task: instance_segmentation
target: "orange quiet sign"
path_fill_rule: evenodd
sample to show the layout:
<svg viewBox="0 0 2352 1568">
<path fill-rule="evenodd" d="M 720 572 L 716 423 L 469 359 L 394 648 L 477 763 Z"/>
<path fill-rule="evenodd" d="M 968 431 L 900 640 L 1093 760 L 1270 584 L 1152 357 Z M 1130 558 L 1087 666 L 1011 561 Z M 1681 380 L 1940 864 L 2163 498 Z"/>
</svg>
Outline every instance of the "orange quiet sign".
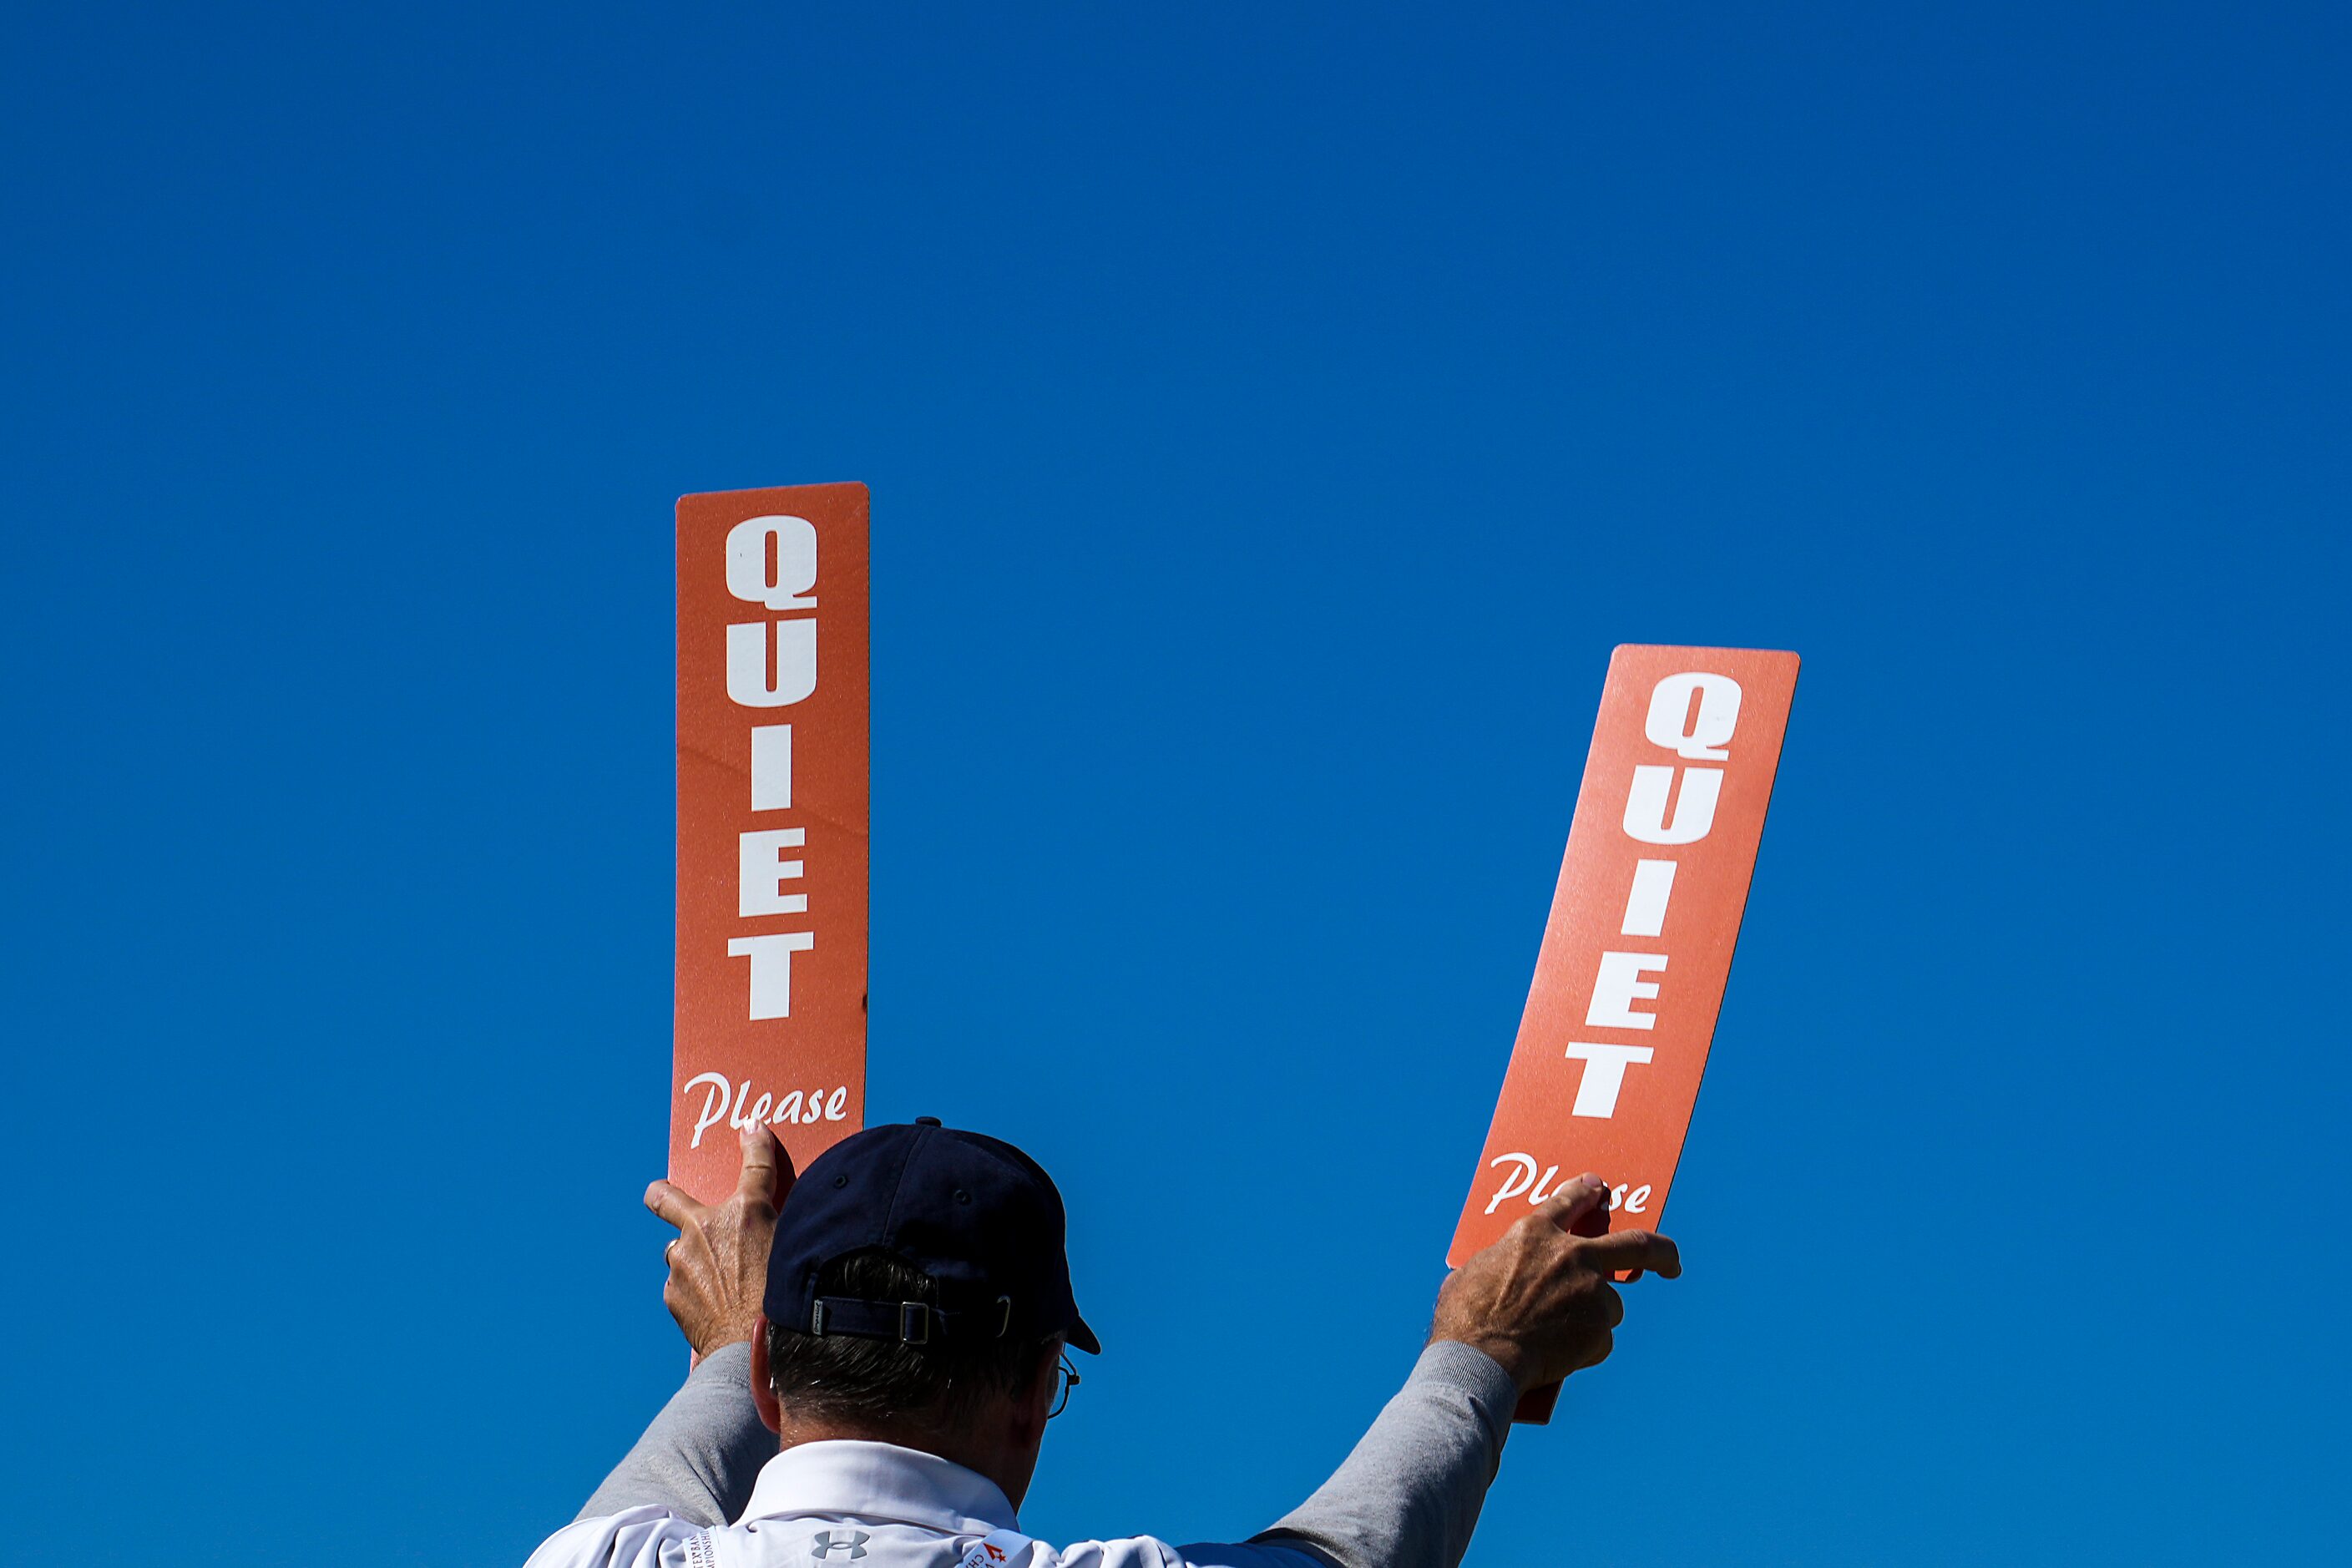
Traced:
<svg viewBox="0 0 2352 1568">
<path fill-rule="evenodd" d="M 677 504 L 677 818 L 675 1020 L 668 1177 L 700 1200 L 717 1201 L 735 1186 L 740 1160 L 735 1130 L 757 1121 L 775 1129 L 798 1168 L 863 1123 L 868 901 L 869 752 L 868 496 L 865 485 L 847 483 L 684 496 Z"/>
<path fill-rule="evenodd" d="M 1728 975 L 1800 667 L 1793 652 L 1623 645 L 1614 651 L 1536 971 L 1498 1103 L 1447 1259 L 1456 1268 L 1575 1175 L 1591 1170 L 1611 1182 L 1613 1226 L 1657 1228 L 1693 1110 Z"/>
</svg>

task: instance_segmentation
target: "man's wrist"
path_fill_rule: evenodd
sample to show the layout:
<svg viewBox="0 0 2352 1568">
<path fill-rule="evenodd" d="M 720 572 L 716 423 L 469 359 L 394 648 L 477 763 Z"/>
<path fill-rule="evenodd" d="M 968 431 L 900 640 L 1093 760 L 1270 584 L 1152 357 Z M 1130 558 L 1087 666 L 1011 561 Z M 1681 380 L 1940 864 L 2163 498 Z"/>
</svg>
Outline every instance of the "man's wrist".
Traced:
<svg viewBox="0 0 2352 1568">
<path fill-rule="evenodd" d="M 1508 1337 L 1440 1328 L 1433 1331 L 1429 1343 L 1448 1342 L 1458 1343 L 1478 1352 L 1499 1365 L 1519 1393 L 1525 1394 L 1537 1381 L 1528 1368 L 1528 1359 L 1522 1347 Z"/>
<path fill-rule="evenodd" d="M 689 1381 L 708 1376 L 720 1376 L 736 1381 L 748 1381 L 751 1361 L 748 1340 L 715 1346 L 696 1355 L 689 1372 Z M 714 1363 L 722 1368 L 724 1372 L 714 1372 Z"/>
<path fill-rule="evenodd" d="M 717 1331 L 704 1344 L 692 1348 L 698 1358 L 707 1358 L 720 1350 L 732 1345 L 749 1345 L 753 1338 L 753 1327 Z"/>
</svg>

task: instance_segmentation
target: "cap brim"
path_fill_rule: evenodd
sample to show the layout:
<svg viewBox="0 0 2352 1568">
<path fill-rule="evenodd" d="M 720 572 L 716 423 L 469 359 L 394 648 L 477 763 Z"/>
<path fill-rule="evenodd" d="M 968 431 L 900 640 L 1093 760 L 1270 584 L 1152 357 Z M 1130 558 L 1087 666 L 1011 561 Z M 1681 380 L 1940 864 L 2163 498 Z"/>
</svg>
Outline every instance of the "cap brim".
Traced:
<svg viewBox="0 0 2352 1568">
<path fill-rule="evenodd" d="M 1101 1347 L 1098 1340 L 1092 1330 L 1080 1319 L 1076 1319 L 1066 1332 L 1065 1337 L 1069 1345 L 1092 1354 L 1101 1354 Z"/>
</svg>

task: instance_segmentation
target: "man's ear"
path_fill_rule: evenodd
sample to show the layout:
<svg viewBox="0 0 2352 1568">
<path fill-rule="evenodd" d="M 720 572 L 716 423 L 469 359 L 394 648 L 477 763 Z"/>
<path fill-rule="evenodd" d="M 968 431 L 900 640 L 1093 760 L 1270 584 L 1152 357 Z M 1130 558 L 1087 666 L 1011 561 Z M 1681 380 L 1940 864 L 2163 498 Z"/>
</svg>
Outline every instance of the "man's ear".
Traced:
<svg viewBox="0 0 2352 1568">
<path fill-rule="evenodd" d="M 752 1397 L 763 1424 L 772 1432 L 781 1432 L 781 1405 L 772 1387 L 768 1346 L 769 1342 L 768 1322 L 763 1313 L 757 1318 L 751 1343 L 751 1365 L 750 1377 Z"/>
<path fill-rule="evenodd" d="M 1024 1437 L 1033 1435 L 1041 1436 L 1047 1421 L 1056 1386 L 1056 1374 L 1065 1342 L 1056 1337 L 1045 1344 L 1034 1371 L 1031 1384 L 1024 1391 L 1021 1402 L 1022 1427 Z"/>
</svg>

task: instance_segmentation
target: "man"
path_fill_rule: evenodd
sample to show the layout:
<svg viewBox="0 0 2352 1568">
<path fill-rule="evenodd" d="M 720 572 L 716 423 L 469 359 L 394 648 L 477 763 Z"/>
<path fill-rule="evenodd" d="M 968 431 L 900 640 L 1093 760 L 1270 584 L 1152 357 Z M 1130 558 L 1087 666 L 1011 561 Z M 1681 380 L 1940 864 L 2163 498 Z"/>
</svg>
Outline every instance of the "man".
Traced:
<svg viewBox="0 0 2352 1568">
<path fill-rule="evenodd" d="M 1020 1535 L 1017 1518 L 1049 1420 L 1076 1377 L 1064 1350 L 1100 1351 L 1072 1298 L 1060 1194 L 1044 1171 L 1013 1145 L 926 1119 L 857 1132 L 821 1155 L 796 1183 L 764 1125 L 745 1130 L 740 1188 L 724 1205 L 706 1208 L 664 1181 L 647 1189 L 647 1205 L 678 1227 L 665 1298 L 698 1358 L 689 1378 L 572 1523 L 541 1546 L 528 1568 L 1455 1568 L 1465 1551 L 1519 1395 L 1605 1359 L 1622 1310 L 1613 1272 L 1679 1274 L 1675 1244 L 1645 1231 L 1603 1234 L 1608 1186 L 1590 1173 L 1569 1184 L 1446 1280 L 1420 1363 L 1339 1470 L 1299 1508 L 1245 1543 L 1173 1546 L 1147 1536 L 1055 1547 Z"/>
</svg>

